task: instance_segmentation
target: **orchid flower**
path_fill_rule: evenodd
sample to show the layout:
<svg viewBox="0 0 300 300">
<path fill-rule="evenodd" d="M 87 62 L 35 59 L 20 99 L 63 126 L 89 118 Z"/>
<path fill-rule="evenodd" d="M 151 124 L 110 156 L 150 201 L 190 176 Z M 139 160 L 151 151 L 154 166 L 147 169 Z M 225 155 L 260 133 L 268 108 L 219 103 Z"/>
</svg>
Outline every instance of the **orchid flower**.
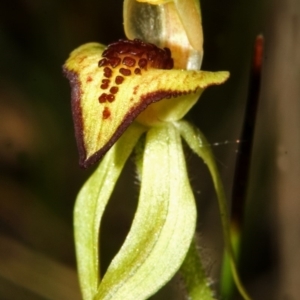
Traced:
<svg viewBox="0 0 300 300">
<path fill-rule="evenodd" d="M 199 71 L 203 57 L 200 5 L 197 0 L 124 0 L 124 26 L 128 40 L 120 40 L 107 46 L 96 43 L 86 44 L 73 51 L 64 66 L 64 72 L 70 82 L 72 90 L 72 109 L 81 166 L 85 168 L 102 159 L 97 169 L 84 185 L 77 198 L 74 213 L 75 242 L 79 276 L 83 299 L 146 299 L 164 285 L 180 270 L 190 299 L 215 299 L 197 252 L 194 237 L 197 217 L 195 201 L 188 177 L 182 145 L 182 137 L 194 152 L 204 159 L 211 173 L 218 197 L 223 224 L 225 247 L 230 255 L 233 274 L 239 289 L 245 299 L 249 299 L 238 278 L 231 248 L 226 204 L 223 189 L 211 151 L 204 137 L 200 132 L 182 118 L 196 102 L 206 87 L 223 83 L 229 76 L 228 72 L 211 72 Z M 136 148 L 140 149 L 136 159 L 141 186 L 138 205 L 131 228 L 123 245 L 112 261 L 104 276 L 100 275 L 99 235 L 103 213 L 120 174 L 129 156 Z"/>
</svg>

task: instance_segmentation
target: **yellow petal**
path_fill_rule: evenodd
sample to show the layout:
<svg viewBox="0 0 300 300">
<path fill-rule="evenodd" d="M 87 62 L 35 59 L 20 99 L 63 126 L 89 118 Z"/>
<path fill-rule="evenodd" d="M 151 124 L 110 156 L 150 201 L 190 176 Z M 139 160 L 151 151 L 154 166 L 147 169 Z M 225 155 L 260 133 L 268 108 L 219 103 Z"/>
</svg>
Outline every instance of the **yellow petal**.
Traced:
<svg viewBox="0 0 300 300">
<path fill-rule="evenodd" d="M 72 89 L 72 106 L 76 137 L 80 155 L 80 165 L 86 167 L 98 160 L 114 143 L 135 118 L 150 104 L 168 98 L 162 109 L 163 121 L 155 116 L 154 123 L 168 120 L 170 115 L 179 115 L 172 108 L 173 101 L 179 105 L 187 99 L 181 95 L 197 95 L 207 86 L 224 82 L 229 76 L 228 72 L 219 72 L 215 73 L 209 72 L 178 70 L 167 70 L 155 69 L 149 66 L 142 69 L 134 67 L 130 69 L 123 61 L 127 56 L 122 55 L 123 63 L 113 67 L 106 64 L 99 66 L 99 61 L 103 60 L 102 55 L 105 48 L 102 44 L 91 43 L 82 46 L 72 52 L 64 67 L 64 72 L 70 81 Z M 145 124 L 149 124 L 149 116 L 147 116 Z M 150 124 L 152 120 L 153 116 L 150 116 Z M 131 56 L 133 60 L 137 58 Z"/>
</svg>

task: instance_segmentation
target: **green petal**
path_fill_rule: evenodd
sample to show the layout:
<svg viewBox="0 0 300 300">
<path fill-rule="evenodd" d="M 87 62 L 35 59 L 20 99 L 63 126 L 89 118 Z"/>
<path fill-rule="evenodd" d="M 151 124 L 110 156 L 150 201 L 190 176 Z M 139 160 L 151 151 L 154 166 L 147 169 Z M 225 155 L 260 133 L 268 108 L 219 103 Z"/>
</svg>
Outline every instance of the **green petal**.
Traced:
<svg viewBox="0 0 300 300">
<path fill-rule="evenodd" d="M 133 299 L 145 299 L 152 295 L 172 277 L 179 268 L 183 261 L 189 248 L 195 230 L 196 216 L 196 209 L 193 194 L 191 190 L 187 174 L 184 155 L 179 134 L 172 124 L 151 128 L 147 134 L 143 161 L 141 193 L 136 214 L 130 231 L 121 249 L 112 262 L 100 285 L 96 299 L 112 299 L 116 300 Z"/>
<path fill-rule="evenodd" d="M 168 100 L 168 109 L 163 108 L 163 113 L 147 118 L 144 124 L 151 125 L 169 120 L 169 113 L 178 120 L 197 99 L 198 95 L 208 86 L 223 83 L 229 76 L 229 72 L 205 72 L 199 71 L 150 69 L 141 71 L 141 75 L 134 74 L 127 76 L 121 84 L 114 87 L 118 89 L 113 102 L 99 103 L 99 98 L 103 91 L 100 87 L 103 80 L 107 80 L 102 67 L 97 66 L 105 46 L 92 43 L 81 46 L 72 52 L 64 67 L 65 72 L 70 81 L 72 88 L 72 106 L 75 129 L 80 156 L 80 164 L 85 167 L 100 159 L 120 136 L 134 119 L 150 104 L 166 98 L 172 98 Z M 110 81 L 113 86 L 118 74 L 118 68 L 110 67 L 111 73 Z M 181 95 L 194 95 L 195 92 L 197 97 L 188 98 L 182 97 L 175 99 Z M 176 103 L 180 102 L 179 111 L 176 104 L 173 109 L 172 101 Z M 184 109 L 180 106 L 185 104 Z"/>
<path fill-rule="evenodd" d="M 76 251 L 81 289 L 85 300 L 93 299 L 98 287 L 100 274 L 99 257 L 98 249 L 99 241 L 100 221 L 115 184 L 124 165 L 127 159 L 141 134 L 144 132 L 145 128 L 136 124 L 132 124 L 123 136 L 106 155 L 95 172 L 84 185 L 78 195 L 76 202 L 74 213 L 74 224 Z"/>
</svg>

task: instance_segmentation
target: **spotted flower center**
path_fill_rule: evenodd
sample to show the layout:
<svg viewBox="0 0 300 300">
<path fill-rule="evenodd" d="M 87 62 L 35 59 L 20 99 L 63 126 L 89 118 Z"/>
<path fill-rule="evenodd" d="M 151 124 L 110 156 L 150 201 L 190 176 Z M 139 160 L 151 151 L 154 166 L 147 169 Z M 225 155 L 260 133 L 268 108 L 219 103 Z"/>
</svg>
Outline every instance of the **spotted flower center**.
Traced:
<svg viewBox="0 0 300 300">
<path fill-rule="evenodd" d="M 101 83 L 100 88 L 105 91 L 101 93 L 98 99 L 100 103 L 111 102 L 115 101 L 115 96 L 119 90 L 119 86 L 130 76 L 140 76 L 144 72 L 151 68 L 162 69 L 172 69 L 174 65 L 170 50 L 167 48 L 161 49 L 154 45 L 155 44 L 146 43 L 138 39 L 133 40 L 120 40 L 117 42 L 110 44 L 102 54 L 102 58 L 98 63 L 99 68 L 103 69 L 103 74 L 104 78 Z M 104 109 L 103 114 L 103 118 L 109 118 L 109 112 Z"/>
</svg>

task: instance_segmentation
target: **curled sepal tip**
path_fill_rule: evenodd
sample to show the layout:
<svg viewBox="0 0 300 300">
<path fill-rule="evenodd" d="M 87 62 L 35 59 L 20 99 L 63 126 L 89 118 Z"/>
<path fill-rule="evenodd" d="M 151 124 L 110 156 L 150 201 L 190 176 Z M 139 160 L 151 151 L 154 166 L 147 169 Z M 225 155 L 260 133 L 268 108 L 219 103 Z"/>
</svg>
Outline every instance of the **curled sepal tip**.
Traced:
<svg viewBox="0 0 300 300">
<path fill-rule="evenodd" d="M 106 49 L 102 44 L 92 43 L 86 44 L 73 51 L 64 66 L 64 72 L 71 83 L 72 91 L 72 105 L 75 130 L 80 156 L 80 165 L 86 167 L 100 159 L 138 115 L 152 103 L 165 99 L 171 104 L 163 107 L 163 114 L 148 115 L 144 123 L 142 118 L 138 120 L 145 125 L 153 125 L 170 120 L 169 116 L 172 115 L 172 120 L 179 120 L 195 102 L 203 90 L 207 87 L 214 84 L 220 84 L 228 78 L 229 72 L 210 72 L 181 70 L 173 69 L 173 61 L 169 49 L 160 49 L 154 45 L 137 40 L 121 40 L 110 45 Z M 175 98 L 181 105 L 171 105 Z M 194 95 L 193 99 L 187 96 Z M 187 103 L 184 107 L 181 103 Z"/>
</svg>

